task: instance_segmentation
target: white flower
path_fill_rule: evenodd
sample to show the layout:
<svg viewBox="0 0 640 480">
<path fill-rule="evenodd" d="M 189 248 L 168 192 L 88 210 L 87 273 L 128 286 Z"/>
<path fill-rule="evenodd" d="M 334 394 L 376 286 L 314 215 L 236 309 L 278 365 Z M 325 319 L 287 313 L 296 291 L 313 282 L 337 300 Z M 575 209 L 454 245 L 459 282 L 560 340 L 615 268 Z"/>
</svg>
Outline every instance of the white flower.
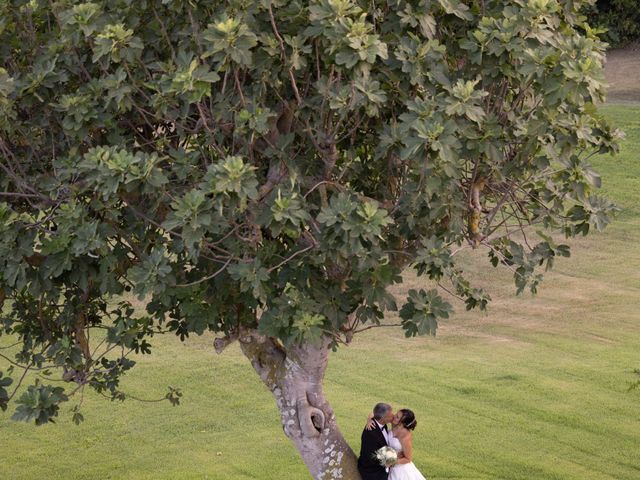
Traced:
<svg viewBox="0 0 640 480">
<path fill-rule="evenodd" d="M 384 446 L 379 449 L 374 453 L 374 457 L 377 459 L 381 466 L 388 467 L 396 464 L 398 460 L 398 454 L 396 450 L 388 446 Z"/>
</svg>

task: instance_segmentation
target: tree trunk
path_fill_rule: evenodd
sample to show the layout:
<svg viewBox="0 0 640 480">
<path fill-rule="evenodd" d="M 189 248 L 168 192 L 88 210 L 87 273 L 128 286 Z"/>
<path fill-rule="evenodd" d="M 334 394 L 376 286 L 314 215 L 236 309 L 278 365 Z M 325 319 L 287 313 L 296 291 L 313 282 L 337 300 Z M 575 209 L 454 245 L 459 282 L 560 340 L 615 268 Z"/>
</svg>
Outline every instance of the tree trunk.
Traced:
<svg viewBox="0 0 640 480">
<path fill-rule="evenodd" d="M 337 425 L 334 413 L 323 392 L 323 380 L 328 361 L 328 339 L 318 346 L 306 345 L 285 349 L 273 339 L 255 334 L 251 334 L 239 338 L 243 353 L 248 357 L 254 368 L 273 395 L 280 413 L 284 433 L 292 441 L 315 480 L 360 480 L 356 456 L 344 439 Z"/>
</svg>

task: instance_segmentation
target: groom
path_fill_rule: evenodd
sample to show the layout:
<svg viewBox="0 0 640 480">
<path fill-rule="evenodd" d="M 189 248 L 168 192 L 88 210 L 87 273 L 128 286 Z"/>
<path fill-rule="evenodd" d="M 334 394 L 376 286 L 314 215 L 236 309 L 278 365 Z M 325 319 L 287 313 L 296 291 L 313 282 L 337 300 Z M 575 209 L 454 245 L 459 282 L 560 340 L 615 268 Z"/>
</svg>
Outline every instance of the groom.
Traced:
<svg viewBox="0 0 640 480">
<path fill-rule="evenodd" d="M 374 427 L 370 431 L 365 427 L 362 433 L 360 455 L 358 461 L 358 467 L 362 480 L 387 480 L 388 476 L 388 472 L 386 468 L 380 465 L 374 457 L 375 452 L 380 448 L 388 445 L 389 436 L 390 434 L 387 429 L 387 423 L 390 423 L 393 417 L 392 407 L 385 403 L 379 403 L 375 405 L 373 412 L 374 420 Z"/>
</svg>

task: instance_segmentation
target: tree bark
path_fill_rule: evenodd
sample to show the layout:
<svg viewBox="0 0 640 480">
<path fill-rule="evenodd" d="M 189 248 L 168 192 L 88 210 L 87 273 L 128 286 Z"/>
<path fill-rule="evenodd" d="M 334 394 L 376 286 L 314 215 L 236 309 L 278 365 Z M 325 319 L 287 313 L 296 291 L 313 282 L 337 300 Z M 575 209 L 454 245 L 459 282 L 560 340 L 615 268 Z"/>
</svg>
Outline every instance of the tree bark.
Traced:
<svg viewBox="0 0 640 480">
<path fill-rule="evenodd" d="M 315 480 L 360 480 L 356 456 L 343 437 L 339 429 L 332 409 L 323 392 L 323 380 L 328 361 L 328 351 L 329 341 L 325 340 L 318 346 L 307 344 L 286 349 L 274 339 L 256 334 L 250 334 L 239 337 L 242 351 L 273 395 L 279 410 L 284 433 L 292 441 Z"/>
</svg>

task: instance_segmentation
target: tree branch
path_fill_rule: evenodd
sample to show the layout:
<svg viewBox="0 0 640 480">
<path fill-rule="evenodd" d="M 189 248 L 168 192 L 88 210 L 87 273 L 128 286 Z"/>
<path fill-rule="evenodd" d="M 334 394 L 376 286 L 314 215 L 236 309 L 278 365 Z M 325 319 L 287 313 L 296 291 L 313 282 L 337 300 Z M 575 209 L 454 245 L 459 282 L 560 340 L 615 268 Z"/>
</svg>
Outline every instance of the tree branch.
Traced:
<svg viewBox="0 0 640 480">
<path fill-rule="evenodd" d="M 268 270 L 268 274 L 290 261 L 297 256 L 315 247 L 317 245 L 311 245 L 307 247 L 300 250 L 299 250 L 278 264 L 272 267 Z"/>
<path fill-rule="evenodd" d="M 227 335 L 224 337 L 219 337 L 214 340 L 213 345 L 215 350 L 217 354 L 221 354 L 230 344 L 238 340 L 239 336 L 237 332 Z"/>
<path fill-rule="evenodd" d="M 392 327 L 398 327 L 402 326 L 402 323 L 397 323 L 395 324 L 384 324 L 370 325 L 354 331 L 353 333 L 355 334 L 360 333 L 367 330 L 375 328 Z"/>
<path fill-rule="evenodd" d="M 231 256 L 227 261 L 222 267 L 212 274 L 206 277 L 199 279 L 199 280 L 188 283 L 180 284 L 176 284 L 175 287 L 187 287 L 199 284 L 207 281 L 212 279 L 218 275 L 223 271 L 225 270 L 232 260 Z"/>
</svg>

